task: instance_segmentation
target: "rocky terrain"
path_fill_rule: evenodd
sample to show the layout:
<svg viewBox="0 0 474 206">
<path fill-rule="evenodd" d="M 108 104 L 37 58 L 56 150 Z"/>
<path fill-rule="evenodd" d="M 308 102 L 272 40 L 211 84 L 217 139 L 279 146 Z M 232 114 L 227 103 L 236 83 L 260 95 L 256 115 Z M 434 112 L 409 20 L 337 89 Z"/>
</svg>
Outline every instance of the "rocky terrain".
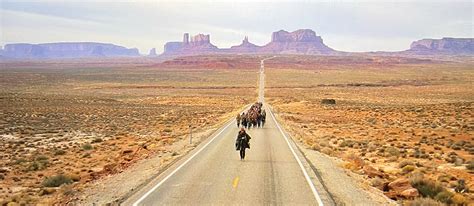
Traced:
<svg viewBox="0 0 474 206">
<path fill-rule="evenodd" d="M 169 42 L 165 44 L 164 49 L 163 56 L 182 56 L 220 54 L 252 54 L 267 55 L 271 54 L 318 55 L 341 55 L 345 56 L 360 55 L 367 55 L 372 54 L 378 56 L 399 56 L 410 57 L 413 55 L 430 56 L 437 55 L 470 55 L 474 54 L 474 42 L 472 38 L 457 38 L 425 39 L 413 42 L 408 50 L 395 52 L 366 52 L 356 53 L 337 51 L 324 44 L 322 37 L 315 34 L 317 33 L 310 29 L 301 29 L 291 32 L 280 30 L 272 33 L 271 42 L 262 46 L 255 45 L 249 41 L 246 35 L 241 44 L 227 48 L 218 48 L 210 42 L 210 35 L 199 34 L 193 37 L 189 41 L 189 34 L 185 32 L 182 42 Z"/>
<path fill-rule="evenodd" d="M 164 53 L 161 55 L 173 55 L 177 56 L 192 55 L 219 54 L 253 54 L 255 53 L 262 54 L 322 54 L 326 55 L 338 53 L 324 44 L 322 38 L 313 31 L 309 29 L 301 29 L 292 32 L 288 32 L 283 30 L 273 32 L 271 42 L 263 46 L 258 46 L 250 42 L 249 41 L 247 35 L 240 45 L 225 49 L 219 49 L 210 42 L 210 35 L 199 34 L 191 38 L 189 42 L 189 34 L 185 32 L 182 42 L 167 42 L 164 47 Z"/>
<path fill-rule="evenodd" d="M 56 43 L 34 44 L 18 43 L 20 44 L 9 44 L 5 45 L 2 55 L 9 58 L 73 58 L 96 57 L 109 57 L 132 56 L 140 56 L 138 49 L 128 49 L 124 47 L 111 44 L 88 42 L 65 42 L 63 43 Z"/>
<path fill-rule="evenodd" d="M 474 184 L 474 132 L 472 79 L 473 75 L 473 63 L 470 58 L 454 61 L 415 61 L 411 59 L 403 59 L 397 63 L 393 57 L 378 57 L 379 61 L 370 61 L 373 57 L 359 58 L 351 64 L 352 58 L 325 58 L 293 57 L 295 61 L 302 63 L 296 67 L 274 63 L 275 67 L 270 66 L 277 58 L 266 62 L 267 89 L 266 94 L 267 100 L 274 108 L 294 138 L 308 149 L 344 160 L 340 166 L 365 179 L 364 184 L 360 187 L 374 187 L 381 191 L 388 197 L 407 205 L 432 205 L 439 204 L 470 205 L 474 200 L 473 188 Z M 320 63 L 311 66 L 311 61 Z"/>
<path fill-rule="evenodd" d="M 190 125 L 195 135 L 207 131 L 226 120 L 244 105 L 254 101 L 256 76 L 249 78 L 240 77 L 230 70 L 171 68 L 159 68 L 155 66 L 142 67 L 142 63 L 124 62 L 111 68 L 112 62 L 93 63 L 91 67 L 85 62 L 77 65 L 75 60 L 68 61 L 64 60 L 59 62 L 24 62 L 2 63 L 0 79 L 2 90 L 0 94 L 0 146 L 4 149 L 0 150 L 0 206 L 8 203 L 31 204 L 64 204 L 72 200 L 80 200 L 82 192 L 103 178 L 120 173 L 141 160 L 152 158 L 163 166 L 169 163 L 190 148 L 182 146 L 188 143 Z M 242 69 L 239 74 L 254 73 L 253 71 Z M 216 85 L 225 85 L 228 87 L 216 87 Z"/>
</svg>

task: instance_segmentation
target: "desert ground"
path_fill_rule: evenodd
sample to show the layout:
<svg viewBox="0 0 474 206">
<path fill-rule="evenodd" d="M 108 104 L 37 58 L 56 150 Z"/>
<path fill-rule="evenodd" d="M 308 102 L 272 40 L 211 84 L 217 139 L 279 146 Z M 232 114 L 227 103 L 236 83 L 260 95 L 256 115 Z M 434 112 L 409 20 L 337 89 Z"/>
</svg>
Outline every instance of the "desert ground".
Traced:
<svg viewBox="0 0 474 206">
<path fill-rule="evenodd" d="M 381 190 L 390 198 L 398 200 L 403 204 L 410 204 L 408 200 L 414 205 L 427 204 L 433 199 L 446 204 L 465 205 L 473 203 L 474 194 L 466 188 L 474 187 L 474 118 L 473 113 L 474 89 L 474 66 L 472 58 L 416 59 L 392 57 L 320 57 L 314 58 L 288 57 L 273 59 L 266 64 L 267 86 L 266 94 L 267 102 L 272 105 L 295 139 L 299 141 L 307 148 L 345 160 L 341 166 L 366 178 L 368 184 Z M 422 197 L 429 199 L 418 199 Z"/>
<path fill-rule="evenodd" d="M 188 140 L 189 125 L 195 133 L 207 131 L 233 117 L 246 105 L 255 101 L 260 56 L 198 56 L 178 58 L 162 62 L 148 58 L 118 59 L 19 61 L 0 62 L 0 136 L 1 140 L 0 163 L 0 203 L 46 204 L 65 203 L 95 182 L 123 172 L 141 160 L 157 157 L 166 165 L 183 152 L 181 145 Z M 266 99 L 294 139 L 307 148 L 345 161 L 340 166 L 361 177 L 370 185 L 384 192 L 386 196 L 406 204 L 414 205 L 436 200 L 448 204 L 466 205 L 473 202 L 473 192 L 466 189 L 474 187 L 474 125 L 473 106 L 474 60 L 469 57 L 422 58 L 361 56 L 297 56 L 285 55 L 266 61 Z"/>
<path fill-rule="evenodd" d="M 183 68 L 162 67 L 158 68 L 153 60 L 131 59 L 106 60 L 64 60 L 60 61 L 2 62 L 0 73 L 0 144 L 2 149 L 0 153 L 0 205 L 12 202 L 23 204 L 32 204 L 41 203 L 50 204 L 67 201 L 69 196 L 73 196 L 86 185 L 107 176 L 121 172 L 139 160 L 154 156 L 162 156 L 161 161 L 170 162 L 181 153 L 182 148 L 174 147 L 176 142 L 188 142 L 190 124 L 194 133 L 200 133 L 231 118 L 244 106 L 254 101 L 257 77 L 254 71 L 243 68 L 236 70 L 222 70 L 203 67 Z"/>
</svg>

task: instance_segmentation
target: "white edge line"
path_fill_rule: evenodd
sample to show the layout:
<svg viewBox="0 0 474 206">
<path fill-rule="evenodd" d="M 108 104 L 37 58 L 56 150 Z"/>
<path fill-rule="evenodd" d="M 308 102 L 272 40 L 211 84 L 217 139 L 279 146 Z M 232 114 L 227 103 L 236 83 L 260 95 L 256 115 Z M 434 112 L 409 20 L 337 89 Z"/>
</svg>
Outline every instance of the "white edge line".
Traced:
<svg viewBox="0 0 474 206">
<path fill-rule="evenodd" d="M 195 153 L 188 159 L 177 168 L 171 173 L 162 180 L 144 195 L 132 205 L 135 206 L 136 206 L 142 201 L 155 190 L 160 186 L 168 179 L 172 176 L 180 169 L 184 166 L 190 161 L 198 154 L 203 150 L 211 143 L 224 131 L 231 125 L 233 124 L 235 120 L 231 120 L 228 124 L 207 143 L 200 149 Z"/>
<path fill-rule="evenodd" d="M 296 153 L 291 145 L 287 136 L 283 131 L 278 122 L 277 122 L 272 110 L 270 110 L 270 113 L 277 126 L 279 130 L 283 135 L 288 145 L 299 165 L 304 174 L 305 178 L 311 189 L 318 203 L 318 205 L 322 206 L 324 205 L 320 197 L 320 196 L 312 182 L 301 161 L 297 156 Z"/>
</svg>

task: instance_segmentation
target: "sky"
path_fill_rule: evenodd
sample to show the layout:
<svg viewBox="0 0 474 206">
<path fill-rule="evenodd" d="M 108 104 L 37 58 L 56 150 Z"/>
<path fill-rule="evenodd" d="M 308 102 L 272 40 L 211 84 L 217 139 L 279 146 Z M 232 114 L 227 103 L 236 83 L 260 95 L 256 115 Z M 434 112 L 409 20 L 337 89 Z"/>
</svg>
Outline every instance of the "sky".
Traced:
<svg viewBox="0 0 474 206">
<path fill-rule="evenodd" d="M 184 1 L 130 0 L 121 1 L 99 0 L 32 0 L 28 1 L 18 0 L 0 0 L 0 45 L 11 43 L 88 42 L 100 42 L 111 43 L 131 48 L 138 48 L 142 54 L 147 54 L 152 47 L 160 54 L 166 41 L 181 41 L 183 33 L 194 35 L 200 33 L 211 35 L 211 42 L 221 49 L 240 44 L 245 35 L 251 42 L 261 46 L 271 41 L 271 33 L 282 29 L 289 31 L 305 28 L 314 30 L 318 36 L 321 36 L 325 44 L 334 49 L 342 51 L 398 51 L 408 49 L 412 41 L 425 38 L 460 37 L 473 38 L 473 3 L 469 0 L 452 0 L 438 1 L 420 0 L 402 1 L 373 0 L 279 1 L 251 1 L 247 0 L 235 1 L 230 0 L 212 1 Z"/>
</svg>

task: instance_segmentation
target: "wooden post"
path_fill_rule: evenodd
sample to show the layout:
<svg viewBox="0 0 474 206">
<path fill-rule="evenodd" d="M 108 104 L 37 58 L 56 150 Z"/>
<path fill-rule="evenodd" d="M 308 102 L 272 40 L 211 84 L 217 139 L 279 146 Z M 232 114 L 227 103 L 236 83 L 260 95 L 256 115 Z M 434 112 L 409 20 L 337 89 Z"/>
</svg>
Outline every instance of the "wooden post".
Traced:
<svg viewBox="0 0 474 206">
<path fill-rule="evenodd" d="M 192 144 L 192 127 L 193 126 L 189 125 L 190 135 L 190 144 Z"/>
</svg>

